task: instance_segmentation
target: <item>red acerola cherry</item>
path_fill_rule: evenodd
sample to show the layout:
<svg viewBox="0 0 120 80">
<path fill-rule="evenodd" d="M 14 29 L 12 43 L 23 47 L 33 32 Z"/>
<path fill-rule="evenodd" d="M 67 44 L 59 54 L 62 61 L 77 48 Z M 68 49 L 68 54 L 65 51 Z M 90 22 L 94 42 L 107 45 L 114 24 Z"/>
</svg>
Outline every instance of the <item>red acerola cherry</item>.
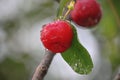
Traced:
<svg viewBox="0 0 120 80">
<path fill-rule="evenodd" d="M 90 28 L 88 27 L 92 27 L 99 23 L 100 19 L 101 19 L 102 13 L 99 3 L 95 0 L 76 0 L 76 2 L 74 6 L 74 9 L 71 11 L 70 16 L 73 21 L 80 26 L 86 27 Z"/>
<path fill-rule="evenodd" d="M 49 50 L 55 53 L 62 52 L 63 52 L 68 49 L 71 45 L 73 36 L 73 31 L 71 26 L 68 22 L 60 20 L 56 20 L 58 21 L 55 21 L 45 25 L 42 29 L 41 32 L 41 38 L 40 38 L 44 46 Z"/>
</svg>

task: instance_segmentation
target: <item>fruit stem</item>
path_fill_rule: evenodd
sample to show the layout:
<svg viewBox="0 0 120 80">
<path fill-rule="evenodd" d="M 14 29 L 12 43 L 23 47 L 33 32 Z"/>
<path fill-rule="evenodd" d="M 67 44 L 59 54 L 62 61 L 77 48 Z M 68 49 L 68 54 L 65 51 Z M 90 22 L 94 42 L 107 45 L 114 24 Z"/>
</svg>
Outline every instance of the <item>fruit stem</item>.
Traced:
<svg viewBox="0 0 120 80">
<path fill-rule="evenodd" d="M 69 14 L 71 10 L 69 9 L 68 9 L 63 18 L 64 19 L 66 19 L 67 15 Z"/>
<path fill-rule="evenodd" d="M 68 9 L 64 16 L 63 15 L 63 19 L 66 19 L 67 16 L 74 7 L 75 2 L 76 1 L 72 0 L 67 7 Z"/>
</svg>

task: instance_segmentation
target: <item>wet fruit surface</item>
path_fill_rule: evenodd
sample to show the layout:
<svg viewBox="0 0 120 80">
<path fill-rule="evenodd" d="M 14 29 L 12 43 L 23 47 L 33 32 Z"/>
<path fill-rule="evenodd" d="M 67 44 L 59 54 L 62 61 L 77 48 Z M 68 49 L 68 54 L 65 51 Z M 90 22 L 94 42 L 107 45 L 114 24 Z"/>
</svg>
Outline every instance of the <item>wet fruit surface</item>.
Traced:
<svg viewBox="0 0 120 80">
<path fill-rule="evenodd" d="M 58 21 L 55 21 L 45 25 L 42 29 L 41 32 L 41 38 L 40 38 L 44 46 L 49 50 L 50 50 L 55 53 L 62 52 L 63 52 L 71 46 L 73 35 L 73 31 L 71 26 L 68 22 L 60 20 L 56 20 Z"/>
</svg>

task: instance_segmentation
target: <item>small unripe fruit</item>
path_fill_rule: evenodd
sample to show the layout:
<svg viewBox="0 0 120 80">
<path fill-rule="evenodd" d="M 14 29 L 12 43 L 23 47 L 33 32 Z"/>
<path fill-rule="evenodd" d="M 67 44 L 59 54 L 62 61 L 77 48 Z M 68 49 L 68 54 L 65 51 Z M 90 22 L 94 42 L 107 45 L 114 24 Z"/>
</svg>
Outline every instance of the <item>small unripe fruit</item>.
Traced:
<svg viewBox="0 0 120 80">
<path fill-rule="evenodd" d="M 45 25 L 42 29 L 41 32 L 41 38 L 40 38 L 44 46 L 49 50 L 55 53 L 63 52 L 68 49 L 71 45 L 73 36 L 73 31 L 71 26 L 68 22 L 60 20 L 56 20 L 58 21 L 55 21 Z"/>
<path fill-rule="evenodd" d="M 73 21 L 80 26 L 87 27 L 87 28 L 92 27 L 99 23 L 100 19 L 101 19 L 102 13 L 99 3 L 95 0 L 76 0 L 76 2 L 74 6 L 74 9 L 71 11 L 70 16 Z"/>
</svg>

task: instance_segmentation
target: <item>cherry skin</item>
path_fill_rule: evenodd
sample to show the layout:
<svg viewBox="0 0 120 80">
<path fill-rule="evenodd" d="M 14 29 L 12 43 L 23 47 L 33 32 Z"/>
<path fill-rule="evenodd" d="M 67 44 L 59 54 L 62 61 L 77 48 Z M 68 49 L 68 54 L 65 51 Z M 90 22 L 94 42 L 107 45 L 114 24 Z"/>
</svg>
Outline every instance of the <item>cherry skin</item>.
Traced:
<svg viewBox="0 0 120 80">
<path fill-rule="evenodd" d="M 74 6 L 74 9 L 71 11 L 70 16 L 73 21 L 74 22 L 78 25 L 84 27 L 90 28 L 94 26 L 99 23 L 100 19 L 101 19 L 102 13 L 99 3 L 95 0 L 76 0 L 76 2 Z"/>
<path fill-rule="evenodd" d="M 62 20 L 58 20 L 47 24 L 42 28 L 40 36 L 41 34 L 41 37 L 40 38 L 44 46 L 49 50 L 55 53 L 59 53 L 63 52 L 68 49 L 71 45 L 73 36 L 73 31 L 71 25 L 67 22 Z"/>
</svg>

